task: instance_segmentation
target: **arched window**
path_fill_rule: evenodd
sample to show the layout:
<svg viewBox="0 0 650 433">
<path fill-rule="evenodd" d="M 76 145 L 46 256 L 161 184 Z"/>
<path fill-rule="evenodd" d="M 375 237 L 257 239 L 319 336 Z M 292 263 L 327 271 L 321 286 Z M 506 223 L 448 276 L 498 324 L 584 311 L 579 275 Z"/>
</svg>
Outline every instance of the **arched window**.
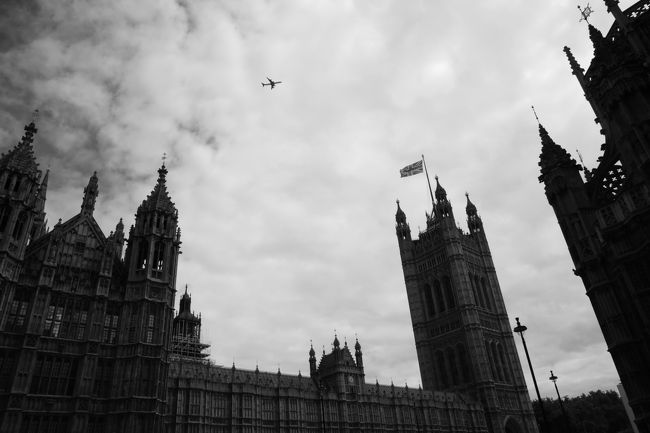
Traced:
<svg viewBox="0 0 650 433">
<path fill-rule="evenodd" d="M 5 190 L 9 190 L 11 185 L 12 178 L 13 178 L 12 176 L 8 174 L 6 178 L 5 184 L 4 187 Z"/>
<path fill-rule="evenodd" d="M 470 273 L 469 275 L 469 279 L 474 299 L 474 304 L 479 307 L 479 298 L 476 286 L 475 284 L 474 275 Z"/>
<path fill-rule="evenodd" d="M 434 280 L 434 295 L 435 301 L 437 308 L 437 312 L 442 312 L 446 310 L 445 302 L 439 280 Z"/>
<path fill-rule="evenodd" d="M 495 341 L 490 344 L 491 349 L 492 357 L 494 361 L 496 373 L 495 379 L 498 378 L 498 380 L 502 382 L 504 381 L 503 374 L 503 367 L 501 363 Z"/>
<path fill-rule="evenodd" d="M 161 241 L 156 241 L 154 249 L 153 266 L 153 270 L 162 270 L 164 265 L 165 247 L 164 243 Z"/>
<path fill-rule="evenodd" d="M 501 362 L 502 367 L 503 365 L 504 378 L 506 382 L 510 382 L 510 376 L 511 378 L 509 364 L 507 361 L 507 358 L 505 354 L 504 347 L 500 344 L 498 344 L 498 349 Z"/>
<path fill-rule="evenodd" d="M 16 181 L 13 188 L 13 191 L 16 192 L 19 190 L 21 183 L 22 179 L 21 177 L 17 177 Z"/>
<path fill-rule="evenodd" d="M 27 215 L 25 211 L 21 211 L 18 215 L 12 234 L 12 237 L 17 240 L 22 236 L 24 227 L 25 227 L 27 220 Z"/>
<path fill-rule="evenodd" d="M 144 269 L 147 265 L 148 258 L 149 254 L 149 246 L 148 241 L 144 240 L 142 240 L 139 246 L 138 257 L 138 259 L 136 263 L 137 267 L 137 269 Z"/>
<path fill-rule="evenodd" d="M 455 303 L 454 294 L 452 289 L 451 282 L 450 278 L 448 276 L 444 276 L 443 279 L 443 284 L 445 296 L 447 303 L 448 308 L 451 309 L 455 308 Z"/>
<path fill-rule="evenodd" d="M 486 283 L 486 279 L 485 278 L 481 278 L 481 285 L 483 290 L 486 303 L 486 307 L 491 310 L 492 308 L 492 304 L 490 295 L 490 291 Z"/>
<path fill-rule="evenodd" d="M 484 298 L 484 294 L 482 290 L 481 289 L 480 282 L 478 276 L 474 276 L 474 280 L 476 288 L 478 293 L 479 299 L 479 305 L 484 308 L 486 307 L 486 303 Z"/>
<path fill-rule="evenodd" d="M 485 345 L 486 351 L 490 365 L 493 380 L 495 380 L 496 382 L 497 376 L 497 369 L 496 371 L 495 361 L 492 354 L 491 346 L 489 341 L 485 341 Z"/>
<path fill-rule="evenodd" d="M 430 285 L 426 284 L 424 287 L 424 294 L 425 310 L 427 317 L 433 317 L 435 314 L 435 308 L 434 306 L 433 297 Z"/>
</svg>

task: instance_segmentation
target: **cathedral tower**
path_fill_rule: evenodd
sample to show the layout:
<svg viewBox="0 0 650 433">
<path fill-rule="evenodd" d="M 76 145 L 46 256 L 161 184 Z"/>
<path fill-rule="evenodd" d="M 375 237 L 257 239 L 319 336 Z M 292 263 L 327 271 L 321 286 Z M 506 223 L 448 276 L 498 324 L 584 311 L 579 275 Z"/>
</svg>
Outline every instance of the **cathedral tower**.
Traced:
<svg viewBox="0 0 650 433">
<path fill-rule="evenodd" d="M 141 406 L 146 401 L 146 411 L 142 414 L 128 414 L 132 419 L 126 422 L 128 427 L 136 426 L 144 431 L 159 431 L 162 427 L 162 416 L 165 411 L 166 388 L 165 383 L 169 361 L 170 333 L 172 325 L 178 257 L 180 252 L 180 230 L 178 226 L 178 213 L 167 191 L 166 182 L 167 170 L 164 163 L 158 171 L 158 180 L 152 191 L 137 209 L 134 225 L 130 229 L 125 257 L 126 275 L 125 302 L 122 315 L 128 317 L 127 340 L 129 344 L 135 344 L 142 349 L 119 360 L 118 369 L 123 371 L 132 378 L 131 389 L 124 389 L 124 396 L 132 396 Z"/>
<path fill-rule="evenodd" d="M 579 166 L 562 147 L 554 143 L 540 124 L 541 151 L 539 180 L 544 184 L 546 196 L 555 213 L 575 268 L 575 272 L 582 280 L 632 408 L 639 431 L 650 432 L 650 289 L 650 154 L 650 12 L 650 0 L 639 1 L 623 12 L 619 7 L 617 0 L 604 0 L 608 10 L 616 21 L 605 36 L 592 25 L 588 25 L 588 35 L 593 45 L 593 58 L 587 72 L 581 68 L 568 47 L 564 48 L 573 72 L 595 114 L 605 140 L 596 168 L 590 171 Z"/>
<path fill-rule="evenodd" d="M 464 393 L 483 404 L 490 432 L 537 432 L 536 424 L 500 288 L 482 222 L 475 205 L 467 198 L 466 210 L 469 234 L 457 227 L 452 205 L 436 176 L 435 202 L 432 215 L 427 215 L 427 228 L 413 241 L 405 214 L 398 201 L 396 217 L 396 231 L 404 275 L 422 382 L 425 390 L 456 391 Z"/>
</svg>

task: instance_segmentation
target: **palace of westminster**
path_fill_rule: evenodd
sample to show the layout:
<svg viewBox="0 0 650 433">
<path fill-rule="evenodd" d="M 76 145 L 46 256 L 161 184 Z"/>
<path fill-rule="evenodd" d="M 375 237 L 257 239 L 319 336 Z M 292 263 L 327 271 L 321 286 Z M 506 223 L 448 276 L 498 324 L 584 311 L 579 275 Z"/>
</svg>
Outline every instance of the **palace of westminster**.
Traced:
<svg viewBox="0 0 650 433">
<path fill-rule="evenodd" d="M 181 241 L 177 210 L 166 187 L 167 170 L 163 163 L 151 192 L 141 203 L 127 234 L 121 219 L 107 236 L 93 217 L 99 189 L 97 175 L 93 173 L 84 189 L 79 214 L 46 228 L 45 206 L 49 172 L 39 170 L 34 148 L 38 125 L 29 123 L 20 142 L 0 155 L 0 433 L 65 432 L 133 433 L 138 432 L 218 433 L 233 432 L 417 432 L 538 433 L 537 426 L 481 217 L 468 196 L 466 207 L 467 231 L 459 228 L 454 210 L 437 178 L 432 214 L 427 216 L 427 226 L 414 240 L 405 214 L 398 201 L 395 227 L 422 382 L 418 389 L 365 382 L 363 352 L 359 340 L 351 347 L 334 337 L 332 350 L 317 357 L 313 348 L 306 348 L 309 376 L 220 367 L 209 360 L 201 336 L 201 319 L 191 309 L 191 298 L 185 289 L 175 315 L 176 278 Z M 539 126 L 541 140 L 540 177 L 579 276 L 583 282 L 642 433 L 650 431 L 650 120 L 650 0 L 643 0 L 622 11 L 615 0 L 604 0 L 615 21 L 606 36 L 589 24 L 595 54 L 586 73 L 565 46 L 570 66 L 596 116 L 605 140 L 597 169 L 585 170 Z"/>
</svg>

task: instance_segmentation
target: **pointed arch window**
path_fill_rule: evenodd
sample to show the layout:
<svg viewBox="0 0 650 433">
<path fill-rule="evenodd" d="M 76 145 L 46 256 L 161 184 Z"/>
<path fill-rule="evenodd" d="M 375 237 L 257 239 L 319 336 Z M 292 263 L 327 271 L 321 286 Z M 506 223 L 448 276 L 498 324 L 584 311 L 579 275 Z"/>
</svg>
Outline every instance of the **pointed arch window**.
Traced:
<svg viewBox="0 0 650 433">
<path fill-rule="evenodd" d="M 431 287 L 428 283 L 424 287 L 425 309 L 428 318 L 435 316 L 435 309 Z"/>
<path fill-rule="evenodd" d="M 507 357 L 506 357 L 503 345 L 499 344 L 498 343 L 499 358 L 500 356 L 501 363 L 503 370 L 504 375 L 504 379 L 506 382 L 510 382 L 510 377 L 511 377 L 510 373 L 509 364 L 507 361 Z"/>
<path fill-rule="evenodd" d="M 437 311 L 435 312 L 442 312 L 446 310 L 445 302 L 442 291 L 440 283 L 437 279 L 434 282 L 434 293 L 435 303 L 437 307 Z"/>
<path fill-rule="evenodd" d="M 487 309 L 492 310 L 492 305 L 489 287 L 487 285 L 486 280 L 485 278 L 481 278 L 481 286 L 484 293 L 485 301 L 485 305 Z"/>
<path fill-rule="evenodd" d="M 446 299 L 448 308 L 451 309 L 455 308 L 455 301 L 450 278 L 448 276 L 444 276 L 442 280 Z"/>
<path fill-rule="evenodd" d="M 484 296 L 484 292 L 481 288 L 480 281 L 478 277 L 479 276 L 474 276 L 474 280 L 476 289 L 478 294 L 478 298 L 477 300 L 480 307 L 486 308 L 486 302 Z"/>
<path fill-rule="evenodd" d="M 163 270 L 164 265 L 165 251 L 165 244 L 161 241 L 156 241 L 154 248 L 153 267 L 154 270 L 159 271 Z"/>
<path fill-rule="evenodd" d="M 19 190 L 21 184 L 22 178 L 17 176 L 16 181 L 14 184 L 13 191 L 16 192 Z"/>
<path fill-rule="evenodd" d="M 147 265 L 148 258 L 149 254 L 149 245 L 147 241 L 146 240 L 142 240 L 139 246 L 138 255 L 138 259 L 136 265 L 137 265 L 137 269 L 144 269 Z"/>
<path fill-rule="evenodd" d="M 15 240 L 19 240 L 22 237 L 25 225 L 26 225 L 27 219 L 27 215 L 25 211 L 21 211 L 18 215 L 12 234 L 12 236 Z"/>
</svg>

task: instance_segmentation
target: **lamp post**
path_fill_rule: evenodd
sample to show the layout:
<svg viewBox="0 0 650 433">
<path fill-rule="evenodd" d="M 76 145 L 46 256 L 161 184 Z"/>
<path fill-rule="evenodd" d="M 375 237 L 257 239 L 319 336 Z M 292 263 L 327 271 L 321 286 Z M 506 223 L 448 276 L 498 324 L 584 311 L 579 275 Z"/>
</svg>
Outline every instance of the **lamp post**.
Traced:
<svg viewBox="0 0 650 433">
<path fill-rule="evenodd" d="M 567 432 L 571 431 L 570 430 L 569 420 L 567 415 L 563 406 L 563 403 L 556 383 L 558 378 L 556 375 L 555 376 L 552 370 L 550 371 L 551 375 L 549 378 L 554 384 L 555 388 L 557 394 L 560 407 L 565 423 Z"/>
<path fill-rule="evenodd" d="M 516 320 L 517 326 L 513 330 L 520 335 L 525 352 L 528 363 L 533 381 L 538 399 L 542 415 L 542 430 L 546 431 L 547 422 L 543 402 L 541 398 L 530 358 L 525 340 L 523 335 L 527 328 L 526 326 L 520 324 L 519 318 L 516 316 Z"/>
</svg>

